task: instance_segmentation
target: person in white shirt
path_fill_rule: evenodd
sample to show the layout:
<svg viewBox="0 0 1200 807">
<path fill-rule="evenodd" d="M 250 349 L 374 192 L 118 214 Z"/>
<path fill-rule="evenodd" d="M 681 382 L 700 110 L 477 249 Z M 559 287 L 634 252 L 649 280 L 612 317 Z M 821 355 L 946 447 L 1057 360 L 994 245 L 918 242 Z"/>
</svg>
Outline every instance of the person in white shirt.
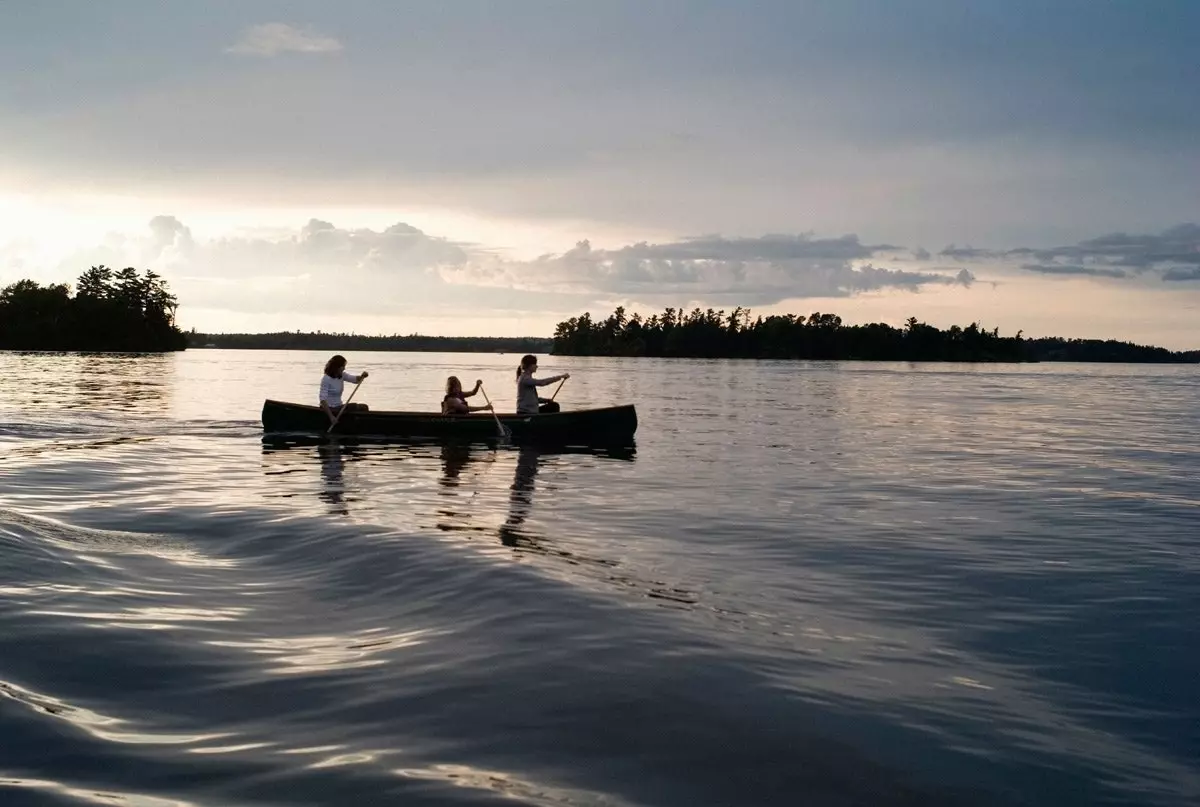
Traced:
<svg viewBox="0 0 1200 807">
<path fill-rule="evenodd" d="M 369 373 L 365 371 L 357 375 L 351 374 L 346 372 L 347 361 L 344 356 L 335 355 L 326 364 L 320 385 L 319 396 L 319 406 L 327 415 L 332 423 L 343 407 L 342 394 L 345 381 L 357 384 L 368 377 Z M 368 407 L 364 404 L 351 402 L 347 411 L 367 411 Z"/>
<path fill-rule="evenodd" d="M 555 413 L 560 411 L 559 405 L 552 400 L 539 397 L 537 393 L 538 388 L 570 377 L 569 373 L 549 377 L 542 379 L 533 378 L 538 367 L 537 358 L 532 355 L 527 355 L 522 358 L 521 363 L 517 369 L 517 400 L 516 413 L 521 414 Z"/>
</svg>

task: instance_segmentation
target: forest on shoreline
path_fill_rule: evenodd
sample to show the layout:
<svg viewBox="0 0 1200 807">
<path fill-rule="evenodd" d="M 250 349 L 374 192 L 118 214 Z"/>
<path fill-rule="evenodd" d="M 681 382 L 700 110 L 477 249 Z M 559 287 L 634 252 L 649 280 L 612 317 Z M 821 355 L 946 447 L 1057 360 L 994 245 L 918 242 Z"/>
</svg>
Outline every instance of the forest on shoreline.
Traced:
<svg viewBox="0 0 1200 807">
<path fill-rule="evenodd" d="M 791 314 L 752 318 L 749 310 L 737 306 L 732 312 L 694 309 L 690 312 L 672 308 L 646 318 L 628 315 L 620 306 L 607 319 L 593 320 L 589 312 L 557 324 L 552 351 L 556 355 L 599 356 L 896 361 L 1025 362 L 1035 361 L 1173 363 L 1200 362 L 1200 351 L 1181 352 L 1113 340 L 1046 338 L 1026 339 L 1020 331 L 1014 336 L 1001 336 L 998 329 L 986 330 L 977 323 L 942 330 L 911 317 L 901 329 L 882 323 L 846 326 L 838 315 L 815 312 L 807 317 Z"/>
<path fill-rule="evenodd" d="M 552 348 L 552 340 L 548 338 L 522 337 L 458 337 L 410 335 L 371 336 L 340 333 L 323 333 L 285 332 L 246 334 L 209 334 L 189 332 L 187 336 L 189 348 L 276 350 L 373 351 L 419 352 L 529 353 L 546 353 Z"/>
<path fill-rule="evenodd" d="M 1005 336 L 974 323 L 942 329 L 910 317 L 901 328 L 882 323 L 847 325 L 835 314 L 751 316 L 750 310 L 738 306 L 734 311 L 668 308 L 647 318 L 618 307 L 606 319 L 593 319 L 589 312 L 557 324 L 553 337 L 474 337 L 286 332 L 264 333 L 185 333 L 174 324 L 178 302 L 163 279 L 150 270 L 143 275 L 131 266 L 118 271 L 95 265 L 81 275 L 75 287 L 21 280 L 0 289 L 0 349 L 29 350 L 160 352 L 199 348 L 279 350 L 522 353 L 588 356 L 896 361 L 1022 362 L 1037 361 L 1161 363 L 1200 362 L 1200 350 L 1182 352 L 1114 340 Z"/>
<path fill-rule="evenodd" d="M 102 265 L 92 267 L 80 276 L 73 292 L 68 284 L 41 284 L 25 278 L 0 289 L 0 349 L 105 352 L 163 352 L 183 350 L 187 347 L 184 333 L 174 324 L 178 302 L 163 279 L 150 270 L 143 274 L 131 267 L 116 271 Z"/>
</svg>

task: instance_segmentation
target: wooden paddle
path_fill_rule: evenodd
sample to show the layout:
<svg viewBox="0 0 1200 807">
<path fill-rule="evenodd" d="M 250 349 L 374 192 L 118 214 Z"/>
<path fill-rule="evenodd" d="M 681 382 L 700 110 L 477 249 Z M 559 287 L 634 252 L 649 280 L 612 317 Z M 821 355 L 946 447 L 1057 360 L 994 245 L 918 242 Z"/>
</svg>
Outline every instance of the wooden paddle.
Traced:
<svg viewBox="0 0 1200 807">
<path fill-rule="evenodd" d="M 345 403 L 340 409 L 326 433 L 331 433 L 343 414 L 347 411 L 349 405 L 357 391 L 365 381 L 367 379 L 361 379 L 355 386 L 350 395 Z"/>
<path fill-rule="evenodd" d="M 558 393 L 567 379 L 563 378 L 560 382 L 550 400 L 550 401 L 554 401 Z"/>
<path fill-rule="evenodd" d="M 511 433 L 500 421 L 493 407 L 490 410 L 498 428 L 499 434 L 502 439 L 507 440 L 511 437 Z M 491 402 L 481 384 L 480 386 L 480 390 L 487 404 L 491 407 Z"/>
</svg>

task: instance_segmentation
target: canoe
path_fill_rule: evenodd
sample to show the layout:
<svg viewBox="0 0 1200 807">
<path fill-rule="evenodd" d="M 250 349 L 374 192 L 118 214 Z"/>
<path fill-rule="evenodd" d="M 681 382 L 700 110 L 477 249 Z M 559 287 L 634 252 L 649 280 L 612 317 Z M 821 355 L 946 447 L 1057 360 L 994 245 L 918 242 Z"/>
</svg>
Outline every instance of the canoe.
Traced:
<svg viewBox="0 0 1200 807">
<path fill-rule="evenodd" d="M 513 442 L 569 446 L 632 446 L 637 426 L 637 416 L 633 404 L 610 407 L 575 410 L 533 415 L 497 413 L 498 418 L 510 432 Z M 466 441 L 494 441 L 499 431 L 492 413 L 480 412 L 463 415 L 444 415 L 440 413 L 371 410 L 366 412 L 345 412 L 333 432 L 340 435 Z M 328 417 L 316 406 L 268 400 L 263 403 L 262 418 L 264 433 L 325 434 L 330 424 Z"/>
</svg>

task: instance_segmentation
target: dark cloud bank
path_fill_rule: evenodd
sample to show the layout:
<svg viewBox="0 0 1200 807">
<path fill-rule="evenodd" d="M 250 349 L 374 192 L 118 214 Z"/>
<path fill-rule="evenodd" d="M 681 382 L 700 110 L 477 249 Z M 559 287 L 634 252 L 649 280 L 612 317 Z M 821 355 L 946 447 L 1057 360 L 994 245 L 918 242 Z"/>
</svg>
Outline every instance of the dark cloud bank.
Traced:
<svg viewBox="0 0 1200 807">
<path fill-rule="evenodd" d="M 1176 226 L 1157 234 L 1136 234 L 1114 233 L 1083 241 L 1075 245 L 1046 248 L 1021 247 L 1002 251 L 950 246 L 940 252 L 941 256 L 959 261 L 1017 262 L 1026 271 L 1044 274 L 1072 275 L 1119 279 L 1143 276 L 1156 276 L 1163 281 L 1170 283 L 1200 280 L 1200 225 L 1189 223 Z"/>
</svg>

